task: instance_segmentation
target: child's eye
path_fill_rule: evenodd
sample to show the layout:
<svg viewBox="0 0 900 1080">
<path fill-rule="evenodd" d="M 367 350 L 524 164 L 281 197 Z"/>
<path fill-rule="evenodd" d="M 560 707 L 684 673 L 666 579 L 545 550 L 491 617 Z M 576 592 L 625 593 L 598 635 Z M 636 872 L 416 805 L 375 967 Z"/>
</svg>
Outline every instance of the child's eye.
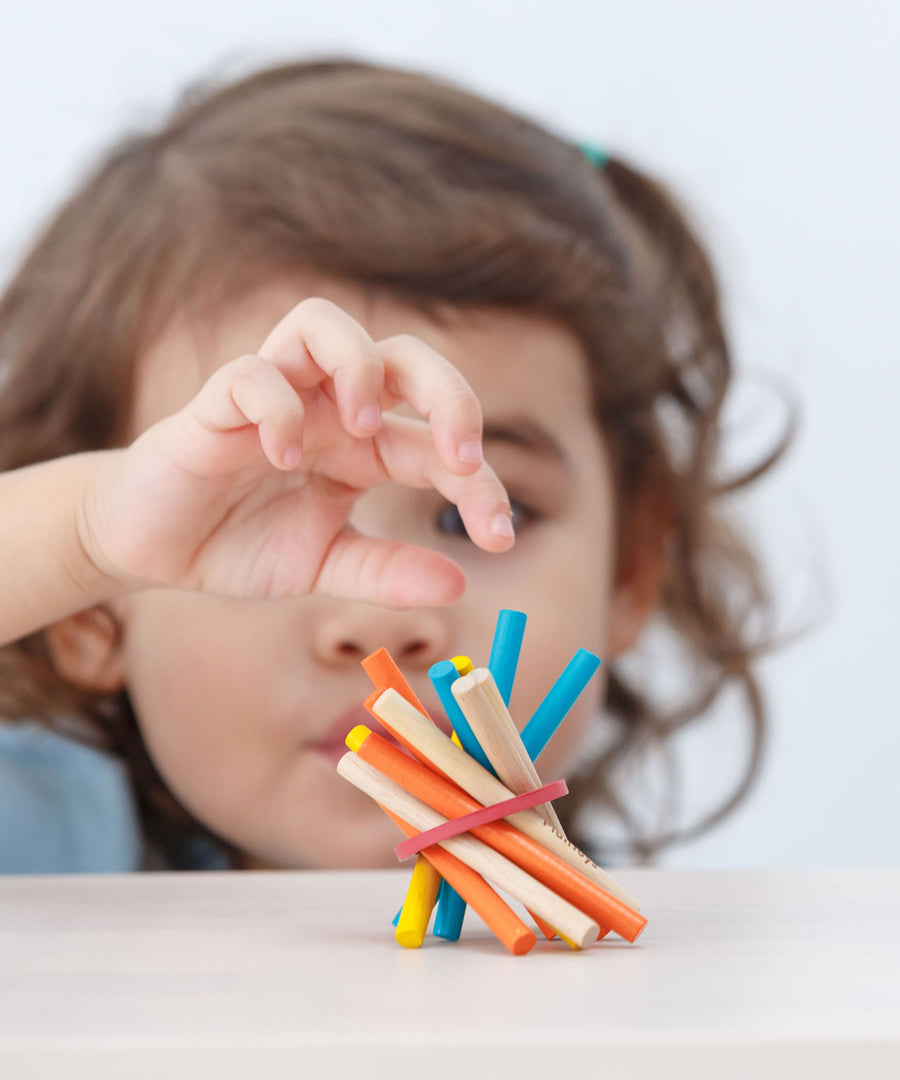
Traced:
<svg viewBox="0 0 900 1080">
<path fill-rule="evenodd" d="M 449 503 L 438 513 L 435 524 L 438 531 L 447 535 L 469 538 L 458 510 L 454 504 Z M 514 529 L 518 531 L 524 525 L 535 519 L 537 515 L 522 503 L 512 498 L 510 504 Z"/>
</svg>

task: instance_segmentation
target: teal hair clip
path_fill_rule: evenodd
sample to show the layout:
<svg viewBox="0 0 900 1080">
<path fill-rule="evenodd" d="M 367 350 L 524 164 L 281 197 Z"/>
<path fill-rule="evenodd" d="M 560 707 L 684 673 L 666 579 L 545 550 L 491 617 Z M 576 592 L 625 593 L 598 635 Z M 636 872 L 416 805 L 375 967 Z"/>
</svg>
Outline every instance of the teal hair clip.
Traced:
<svg viewBox="0 0 900 1080">
<path fill-rule="evenodd" d="M 578 148 L 594 168 L 603 169 L 609 163 L 609 154 L 603 149 L 595 144 L 588 142 L 578 142 Z"/>
</svg>

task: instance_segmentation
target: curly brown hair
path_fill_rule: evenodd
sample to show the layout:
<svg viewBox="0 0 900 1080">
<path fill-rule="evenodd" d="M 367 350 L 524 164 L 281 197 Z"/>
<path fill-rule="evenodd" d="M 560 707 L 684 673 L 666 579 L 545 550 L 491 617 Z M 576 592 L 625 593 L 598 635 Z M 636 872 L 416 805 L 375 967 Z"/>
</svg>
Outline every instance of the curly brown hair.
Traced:
<svg viewBox="0 0 900 1080">
<path fill-rule="evenodd" d="M 665 507 L 671 533 L 659 616 L 683 644 L 695 688 L 687 702 L 666 710 L 611 663 L 606 711 L 615 721 L 615 739 L 574 780 L 563 812 L 569 829 L 585 808 L 600 806 L 625 822 L 639 856 L 711 825 L 741 800 L 759 769 L 766 716 L 752 661 L 767 642 L 749 639 L 750 626 L 766 625 L 772 604 L 758 559 L 722 510 L 722 496 L 761 474 L 784 451 L 786 438 L 750 473 L 723 485 L 717 476 L 722 404 L 733 373 L 716 282 L 708 259 L 683 213 L 661 185 L 615 157 L 591 163 L 578 147 L 522 117 L 428 76 L 345 60 L 287 63 L 224 85 L 191 87 L 159 129 L 125 137 L 106 154 L 37 238 L 0 300 L 0 469 L 10 469 L 75 452 L 124 445 L 136 362 L 177 313 L 201 321 L 259 283 L 305 267 L 383 289 L 426 310 L 439 303 L 527 310 L 560 321 L 576 335 L 589 357 L 595 416 L 611 447 L 620 515 L 619 555 L 626 553 L 630 510 L 649 489 Z M 699 715 L 732 683 L 744 689 L 752 740 L 744 777 L 724 804 L 688 830 L 644 835 L 609 778 L 621 760 L 662 741 Z M 167 790 L 144 747 L 126 692 L 103 696 L 66 683 L 55 670 L 41 632 L 0 650 L 0 714 L 11 720 L 32 716 L 51 726 L 61 714 L 78 715 L 129 767 L 147 836 L 165 849 L 176 866 L 179 841 L 200 828 Z"/>
</svg>

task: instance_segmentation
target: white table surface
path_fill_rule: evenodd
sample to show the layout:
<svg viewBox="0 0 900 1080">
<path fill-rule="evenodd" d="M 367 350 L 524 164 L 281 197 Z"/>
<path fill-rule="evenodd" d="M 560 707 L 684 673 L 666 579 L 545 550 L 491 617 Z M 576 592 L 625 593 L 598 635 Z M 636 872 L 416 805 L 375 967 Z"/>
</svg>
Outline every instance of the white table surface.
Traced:
<svg viewBox="0 0 900 1080">
<path fill-rule="evenodd" d="M 581 954 L 542 940 L 528 955 L 513 958 L 470 911 L 458 944 L 429 937 L 419 950 L 396 946 L 390 921 L 405 891 L 409 870 L 374 872 L 265 872 L 0 878 L 0 1077 L 329 1077 L 456 1078 L 561 1076 L 566 1069 L 604 1077 L 769 1077 L 786 1075 L 900 1077 L 900 868 L 866 870 L 685 872 L 636 870 L 615 875 L 640 900 L 650 924 L 635 946 L 611 937 Z"/>
</svg>

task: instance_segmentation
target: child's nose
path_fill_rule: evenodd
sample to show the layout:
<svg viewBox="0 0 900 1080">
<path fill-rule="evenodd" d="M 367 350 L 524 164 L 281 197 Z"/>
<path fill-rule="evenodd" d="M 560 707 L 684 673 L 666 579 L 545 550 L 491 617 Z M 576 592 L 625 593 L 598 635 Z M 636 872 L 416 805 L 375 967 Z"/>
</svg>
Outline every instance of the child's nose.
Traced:
<svg viewBox="0 0 900 1080">
<path fill-rule="evenodd" d="M 439 660 L 447 658 L 450 638 L 447 615 L 436 609 L 415 609 L 396 611 L 363 604 L 339 603 L 321 615 L 314 629 L 312 640 L 313 651 L 319 662 L 329 667 L 347 667 L 355 665 L 380 647 L 386 648 L 401 668 L 423 671 Z"/>
</svg>

